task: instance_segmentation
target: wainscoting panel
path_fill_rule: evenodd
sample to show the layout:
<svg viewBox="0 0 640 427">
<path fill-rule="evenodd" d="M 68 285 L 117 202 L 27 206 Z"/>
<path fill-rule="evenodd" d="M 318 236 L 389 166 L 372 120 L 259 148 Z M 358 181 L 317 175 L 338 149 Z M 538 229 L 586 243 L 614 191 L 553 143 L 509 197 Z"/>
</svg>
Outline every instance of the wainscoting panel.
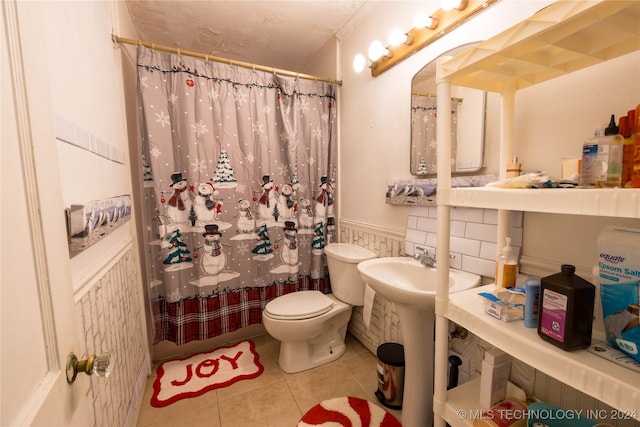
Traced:
<svg viewBox="0 0 640 427">
<path fill-rule="evenodd" d="M 80 359 L 85 359 L 91 354 L 98 354 L 112 349 L 117 353 L 111 375 L 106 379 L 95 376 L 87 377 L 82 373 L 74 386 L 86 386 L 85 393 L 93 404 L 94 426 L 110 426 L 115 425 L 128 426 L 135 425 L 138 408 L 150 370 L 141 300 L 137 269 L 131 242 L 120 250 L 120 256 L 111 260 L 105 268 L 100 269 L 101 275 L 91 278 L 91 284 L 78 284 L 77 289 L 82 289 L 81 294 L 76 294 L 76 325 L 81 347 L 76 353 Z"/>
</svg>

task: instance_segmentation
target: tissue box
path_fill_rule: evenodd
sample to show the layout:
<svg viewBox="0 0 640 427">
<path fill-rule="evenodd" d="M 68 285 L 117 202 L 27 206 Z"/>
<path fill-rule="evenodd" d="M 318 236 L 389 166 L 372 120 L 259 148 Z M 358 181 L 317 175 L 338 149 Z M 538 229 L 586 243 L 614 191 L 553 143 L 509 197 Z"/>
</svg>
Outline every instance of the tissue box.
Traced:
<svg viewBox="0 0 640 427">
<path fill-rule="evenodd" d="M 506 322 L 523 319 L 524 311 L 525 295 L 520 292 L 505 290 L 497 290 L 491 293 L 485 292 L 481 293 L 478 295 L 484 298 L 485 310 L 489 315 Z"/>
</svg>

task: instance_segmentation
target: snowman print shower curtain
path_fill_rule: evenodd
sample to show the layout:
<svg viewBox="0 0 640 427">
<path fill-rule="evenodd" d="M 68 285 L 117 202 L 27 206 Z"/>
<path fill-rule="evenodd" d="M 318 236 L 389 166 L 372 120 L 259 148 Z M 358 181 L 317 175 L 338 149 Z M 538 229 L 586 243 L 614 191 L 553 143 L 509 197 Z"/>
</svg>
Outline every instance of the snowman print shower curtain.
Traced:
<svg viewBox="0 0 640 427">
<path fill-rule="evenodd" d="M 331 292 L 322 248 L 335 239 L 336 141 L 336 89 L 334 84 L 285 77 L 226 64 L 155 51 L 138 46 L 138 90 L 141 131 L 141 164 L 144 186 L 143 201 L 147 276 L 154 321 L 154 341 L 170 340 L 178 344 L 209 338 L 261 322 L 261 311 L 269 300 L 289 292 L 312 289 Z"/>
</svg>

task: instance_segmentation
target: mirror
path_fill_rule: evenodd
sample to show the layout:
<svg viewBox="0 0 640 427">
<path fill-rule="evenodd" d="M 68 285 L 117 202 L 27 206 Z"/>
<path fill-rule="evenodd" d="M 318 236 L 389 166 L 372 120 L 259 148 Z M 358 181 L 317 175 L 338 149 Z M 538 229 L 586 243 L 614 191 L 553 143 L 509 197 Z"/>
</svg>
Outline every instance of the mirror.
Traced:
<svg viewBox="0 0 640 427">
<path fill-rule="evenodd" d="M 460 174 L 478 172 L 483 166 L 486 112 L 486 92 L 474 89 L 452 86 L 451 92 L 452 96 L 452 174 Z M 411 134 L 410 173 L 421 177 L 434 176 L 436 172 L 436 119 L 437 113 L 436 100 L 436 59 L 425 66 L 413 77 L 411 87 Z M 478 43 L 471 43 L 460 46 L 445 53 L 442 56 L 454 56 L 473 46 Z"/>
</svg>

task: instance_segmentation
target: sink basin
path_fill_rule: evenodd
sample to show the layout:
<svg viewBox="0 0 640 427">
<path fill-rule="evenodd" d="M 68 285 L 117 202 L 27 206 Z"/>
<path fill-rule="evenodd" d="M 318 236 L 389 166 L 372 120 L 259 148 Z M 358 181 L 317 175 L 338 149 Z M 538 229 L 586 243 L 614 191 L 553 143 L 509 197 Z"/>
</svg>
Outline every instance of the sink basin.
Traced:
<svg viewBox="0 0 640 427">
<path fill-rule="evenodd" d="M 357 268 L 366 283 L 390 301 L 399 304 L 425 309 L 433 308 L 435 299 L 437 278 L 437 272 L 435 268 L 425 266 L 415 259 L 407 257 L 389 257 L 385 258 L 376 258 L 359 263 Z M 450 294 L 478 286 L 480 282 L 480 276 L 451 268 L 449 276 L 450 280 L 449 288 Z"/>
<path fill-rule="evenodd" d="M 437 282 L 437 269 L 423 265 L 415 259 L 406 257 L 388 257 L 372 259 L 358 263 L 357 268 L 364 281 L 376 292 L 395 304 L 402 333 L 405 361 L 405 374 L 401 423 L 406 426 L 433 426 L 433 381 L 434 351 L 435 301 Z M 478 286 L 481 280 L 480 276 L 450 268 L 449 277 L 449 293 L 457 292 Z"/>
</svg>

